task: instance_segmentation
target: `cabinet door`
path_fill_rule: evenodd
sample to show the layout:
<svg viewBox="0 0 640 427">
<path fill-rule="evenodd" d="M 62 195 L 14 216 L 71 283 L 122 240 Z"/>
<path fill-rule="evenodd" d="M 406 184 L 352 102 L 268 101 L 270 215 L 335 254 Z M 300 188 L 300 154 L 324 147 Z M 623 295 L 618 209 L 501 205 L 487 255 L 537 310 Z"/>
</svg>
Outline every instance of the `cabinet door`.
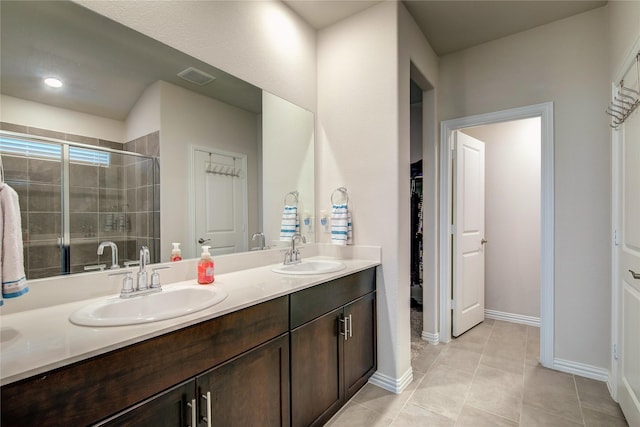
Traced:
<svg viewBox="0 0 640 427">
<path fill-rule="evenodd" d="M 289 335 L 285 334 L 266 343 L 196 378 L 196 391 L 199 401 L 199 411 L 200 426 L 222 426 L 226 427 L 239 426 L 290 426 L 289 387 Z"/>
<path fill-rule="evenodd" d="M 192 418 L 196 410 L 191 410 L 195 404 L 195 393 L 194 395 L 195 386 L 193 380 L 181 384 L 147 400 L 120 414 L 112 418 L 97 424 L 99 426 L 135 426 L 146 427 L 150 426 L 159 427 L 176 427 L 195 426 L 197 421 Z"/>
<path fill-rule="evenodd" d="M 342 316 L 342 307 L 303 325 L 291 331 L 291 362 L 292 426 L 301 426 L 322 425 L 343 403 L 343 385 L 341 366 L 341 355 L 343 342 L 339 333 L 339 320 Z"/>
<path fill-rule="evenodd" d="M 349 331 L 347 338 L 344 342 L 344 354 L 343 359 L 344 365 L 345 399 L 351 398 L 366 382 L 375 371 L 377 366 L 376 360 L 376 302 L 375 291 L 345 306 L 344 313 Z"/>
</svg>

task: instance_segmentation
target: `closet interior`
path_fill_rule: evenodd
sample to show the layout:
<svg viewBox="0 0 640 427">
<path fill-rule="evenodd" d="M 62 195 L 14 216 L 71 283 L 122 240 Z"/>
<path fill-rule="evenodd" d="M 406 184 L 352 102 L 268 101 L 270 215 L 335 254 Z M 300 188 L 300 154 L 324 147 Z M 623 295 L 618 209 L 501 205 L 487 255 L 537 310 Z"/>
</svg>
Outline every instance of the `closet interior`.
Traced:
<svg viewBox="0 0 640 427">
<path fill-rule="evenodd" d="M 411 205 L 410 210 L 411 220 L 410 245 L 411 263 L 410 284 L 411 306 L 415 308 L 421 308 L 423 300 L 422 284 L 423 280 L 423 160 L 423 92 L 416 82 L 411 80 L 410 98 L 411 102 L 410 107 L 410 177 Z"/>
</svg>

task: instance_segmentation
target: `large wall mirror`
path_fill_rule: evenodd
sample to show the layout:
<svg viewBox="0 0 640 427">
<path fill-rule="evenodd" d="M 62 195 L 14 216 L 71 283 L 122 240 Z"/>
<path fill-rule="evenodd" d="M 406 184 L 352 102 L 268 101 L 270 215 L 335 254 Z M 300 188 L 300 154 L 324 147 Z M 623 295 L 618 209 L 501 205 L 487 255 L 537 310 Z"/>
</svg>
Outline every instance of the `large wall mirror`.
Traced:
<svg viewBox="0 0 640 427">
<path fill-rule="evenodd" d="M 297 206 L 301 233 L 313 242 L 314 182 L 314 121 L 312 113 L 235 77 L 72 2 L 64 1 L 1 2 L 0 145 L 5 182 L 16 190 L 20 197 L 26 268 L 29 279 L 79 272 L 112 264 L 111 248 L 98 255 L 100 242 L 115 242 L 120 265 L 137 259 L 140 245 L 148 246 L 155 263 L 169 260 L 173 242 L 180 242 L 184 258 L 197 257 L 201 243 L 211 246 L 216 255 L 252 250 L 260 244 L 253 234 L 264 233 L 266 246 L 278 245 L 284 204 Z M 42 81 L 49 76 L 61 80 L 62 87 L 47 87 Z"/>
</svg>

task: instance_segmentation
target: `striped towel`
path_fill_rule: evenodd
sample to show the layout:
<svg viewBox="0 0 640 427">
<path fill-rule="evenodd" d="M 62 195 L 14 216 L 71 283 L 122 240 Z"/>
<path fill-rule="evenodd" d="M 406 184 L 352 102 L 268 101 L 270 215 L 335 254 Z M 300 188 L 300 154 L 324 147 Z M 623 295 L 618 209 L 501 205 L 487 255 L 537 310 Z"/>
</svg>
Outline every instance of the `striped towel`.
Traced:
<svg viewBox="0 0 640 427">
<path fill-rule="evenodd" d="M 351 212 L 348 209 L 347 204 L 341 204 L 337 205 L 335 203 L 332 207 L 331 226 L 331 243 L 337 245 L 349 245 L 353 244 L 353 237 Z"/>
<path fill-rule="evenodd" d="M 291 241 L 292 236 L 296 233 L 300 233 L 300 226 L 298 214 L 297 210 L 297 206 L 293 205 L 285 205 L 284 208 L 282 218 L 280 234 L 280 241 Z"/>
<path fill-rule="evenodd" d="M 23 248 L 20 207 L 17 193 L 8 185 L 4 183 L 0 183 L 0 280 L 2 284 L 2 298 L 13 298 L 25 294 L 29 290 L 25 276 L 23 258 Z M 2 299 L 0 299 L 0 305 L 2 305 Z"/>
</svg>

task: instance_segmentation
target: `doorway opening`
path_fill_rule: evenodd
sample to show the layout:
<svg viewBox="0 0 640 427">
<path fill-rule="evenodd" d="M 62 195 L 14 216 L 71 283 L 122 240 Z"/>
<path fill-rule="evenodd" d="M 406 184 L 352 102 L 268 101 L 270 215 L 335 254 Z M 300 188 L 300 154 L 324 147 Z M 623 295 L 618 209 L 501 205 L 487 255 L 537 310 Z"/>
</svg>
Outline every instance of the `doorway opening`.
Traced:
<svg viewBox="0 0 640 427">
<path fill-rule="evenodd" d="M 439 251 L 440 271 L 440 320 L 439 337 L 441 342 L 449 342 L 452 336 L 452 308 L 465 309 L 474 305 L 473 298 L 454 304 L 453 281 L 460 278 L 464 273 L 456 273 L 453 238 L 460 230 L 461 226 L 453 221 L 455 209 L 455 199 L 454 160 L 458 154 L 454 149 L 455 137 L 458 131 L 474 134 L 486 132 L 489 127 L 482 129 L 483 125 L 508 126 L 506 122 L 522 121 L 526 119 L 538 119 L 540 132 L 539 145 L 539 206 L 537 214 L 539 225 L 539 261 L 537 268 L 539 278 L 540 360 L 541 364 L 550 368 L 553 364 L 553 120 L 553 104 L 547 103 L 447 121 L 441 123 L 440 162 L 440 247 Z M 538 323 L 536 317 L 524 314 L 514 316 L 507 311 L 495 310 L 486 314 L 483 307 L 482 314 L 488 317 L 507 317 L 502 319 L 532 324 Z M 499 237 L 500 231 L 496 231 L 496 239 L 508 239 L 509 236 Z M 478 236 L 478 244 L 482 247 L 481 241 L 485 236 Z M 486 235 L 486 242 L 490 244 L 491 236 Z M 531 307 L 526 310 L 536 309 Z M 484 293 L 482 299 L 484 304 Z"/>
<path fill-rule="evenodd" d="M 410 224 L 410 316 L 412 337 L 420 339 L 423 327 L 423 202 L 423 89 L 411 78 L 410 83 L 410 183 Z"/>
</svg>

